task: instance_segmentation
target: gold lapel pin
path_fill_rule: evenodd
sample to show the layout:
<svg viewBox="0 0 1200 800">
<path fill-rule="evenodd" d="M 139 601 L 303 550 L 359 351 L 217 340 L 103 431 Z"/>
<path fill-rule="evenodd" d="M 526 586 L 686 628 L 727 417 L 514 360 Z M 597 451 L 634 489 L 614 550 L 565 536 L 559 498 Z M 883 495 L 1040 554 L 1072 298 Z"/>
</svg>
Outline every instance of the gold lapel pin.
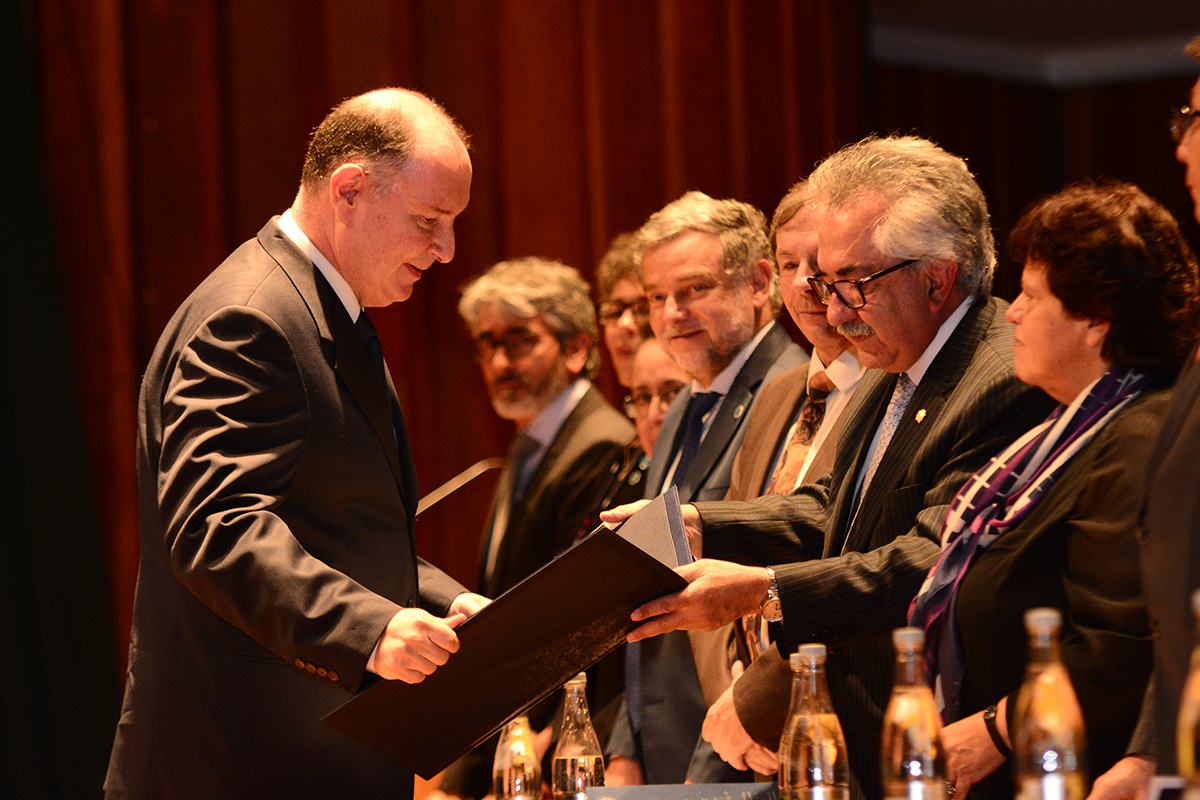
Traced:
<svg viewBox="0 0 1200 800">
<path fill-rule="evenodd" d="M 926 409 L 919 409 L 915 416 L 915 420 L 918 424 L 922 422 L 926 415 Z"/>
</svg>

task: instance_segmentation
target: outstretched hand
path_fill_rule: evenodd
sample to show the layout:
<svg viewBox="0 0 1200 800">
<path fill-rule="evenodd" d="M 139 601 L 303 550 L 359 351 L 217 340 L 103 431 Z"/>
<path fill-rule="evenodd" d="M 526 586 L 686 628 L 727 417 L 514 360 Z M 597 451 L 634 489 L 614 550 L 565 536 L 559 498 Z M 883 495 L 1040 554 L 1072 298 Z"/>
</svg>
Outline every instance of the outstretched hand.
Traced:
<svg viewBox="0 0 1200 800">
<path fill-rule="evenodd" d="M 690 582 L 683 590 L 654 600 L 634 610 L 630 617 L 635 621 L 646 621 L 628 634 L 627 641 L 632 642 L 680 629 L 710 631 L 739 617 L 757 612 L 769 589 L 769 576 L 765 567 L 752 567 L 711 559 L 702 559 L 677 568 L 676 572 Z"/>
</svg>

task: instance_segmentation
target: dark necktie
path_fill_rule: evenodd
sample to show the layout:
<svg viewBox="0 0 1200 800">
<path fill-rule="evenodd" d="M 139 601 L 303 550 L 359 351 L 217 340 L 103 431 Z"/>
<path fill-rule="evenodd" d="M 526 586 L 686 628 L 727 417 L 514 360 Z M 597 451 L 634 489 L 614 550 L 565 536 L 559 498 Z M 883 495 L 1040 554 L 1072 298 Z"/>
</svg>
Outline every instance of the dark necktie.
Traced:
<svg viewBox="0 0 1200 800">
<path fill-rule="evenodd" d="M 539 442 L 524 432 L 519 432 L 511 445 L 506 465 L 497 486 L 495 510 L 489 529 L 482 577 L 484 586 L 490 587 L 492 575 L 495 568 L 500 544 L 504 537 L 513 506 L 520 500 L 527 481 L 523 475 L 525 465 L 529 459 L 540 447 Z"/>
<path fill-rule="evenodd" d="M 672 481 L 673 486 L 682 483 L 700 446 L 705 427 L 704 417 L 724 395 L 716 392 L 699 392 L 691 395 L 685 415 L 684 433 L 680 446 L 680 454 Z"/>
<path fill-rule="evenodd" d="M 374 326 L 365 310 L 360 312 L 358 319 L 355 324 L 363 340 L 366 345 L 374 366 L 379 380 L 386 390 L 387 382 L 385 375 L 385 368 L 381 344 Z"/>
<path fill-rule="evenodd" d="M 796 424 L 794 433 L 786 447 L 767 493 L 785 495 L 791 494 L 795 489 L 800 473 L 824 416 L 827 398 L 834 386 L 823 370 L 813 375 L 809 382 L 805 399 Z"/>
</svg>

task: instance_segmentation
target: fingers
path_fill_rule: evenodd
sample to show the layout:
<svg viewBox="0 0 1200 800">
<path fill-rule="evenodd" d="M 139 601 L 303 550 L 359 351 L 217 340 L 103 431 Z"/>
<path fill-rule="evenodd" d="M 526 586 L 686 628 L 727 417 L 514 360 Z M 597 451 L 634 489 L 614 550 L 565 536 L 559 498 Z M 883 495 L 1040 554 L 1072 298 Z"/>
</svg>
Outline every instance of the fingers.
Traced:
<svg viewBox="0 0 1200 800">
<path fill-rule="evenodd" d="M 455 597 L 449 608 L 451 613 L 460 613 L 466 616 L 472 616 L 477 613 L 485 607 L 492 601 L 488 598 L 472 592 L 464 592 Z"/>
<path fill-rule="evenodd" d="M 447 661 L 450 655 L 458 651 L 460 642 L 452 627 L 461 623 L 466 616 L 458 614 L 440 620 L 421 609 L 404 608 L 391 619 L 378 645 L 375 668 L 381 677 L 417 684 Z"/>
<path fill-rule="evenodd" d="M 756 743 L 751 746 L 745 755 L 744 760 L 748 768 L 762 775 L 773 775 L 778 771 L 779 763 L 779 758 L 777 754 Z"/>
<path fill-rule="evenodd" d="M 623 505 L 601 512 L 600 517 L 603 522 L 615 525 L 619 524 L 623 522 L 651 501 L 647 500 L 639 500 L 631 503 Z"/>
<path fill-rule="evenodd" d="M 653 637 L 679 629 L 683 627 L 682 622 L 684 618 L 682 613 L 676 612 L 655 617 L 635 628 L 626 635 L 627 642 L 634 642 Z"/>
</svg>

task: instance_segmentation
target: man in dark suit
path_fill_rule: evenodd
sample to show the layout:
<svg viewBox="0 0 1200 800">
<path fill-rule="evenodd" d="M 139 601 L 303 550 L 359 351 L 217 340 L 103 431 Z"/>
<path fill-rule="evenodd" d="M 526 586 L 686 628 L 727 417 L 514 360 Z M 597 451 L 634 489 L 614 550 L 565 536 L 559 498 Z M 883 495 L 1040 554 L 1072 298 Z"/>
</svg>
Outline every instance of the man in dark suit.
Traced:
<svg viewBox="0 0 1200 800">
<path fill-rule="evenodd" d="M 738 560 L 737 564 L 706 558 L 680 569 L 690 587 L 635 611 L 635 620 L 663 613 L 631 633 L 631 640 L 677 628 L 706 629 L 757 610 L 782 624 L 777 653 L 758 659 L 734 686 L 732 706 L 759 746 L 728 754 L 734 762 L 770 769 L 761 746 L 776 747 L 786 703 L 787 684 L 777 682 L 781 658 L 803 642 L 822 641 L 832 648 L 827 667 L 832 697 L 847 735 L 854 795 L 880 798 L 879 755 L 882 715 L 890 691 L 892 664 L 889 631 L 904 624 L 907 607 L 939 550 L 938 534 L 946 508 L 967 477 L 1047 413 L 1052 403 L 1041 393 L 1018 382 L 1012 370 L 1012 328 L 1003 318 L 1004 303 L 989 297 L 995 258 L 986 203 L 964 162 L 923 139 L 894 137 L 866 140 L 832 155 L 810 176 L 811 201 L 821 209 L 817 241 L 818 276 L 811 284 L 827 304 L 828 319 L 855 347 L 868 370 L 847 409 L 832 473 L 789 496 L 771 495 L 743 503 L 700 504 L 687 512 L 689 533 L 706 556 Z M 777 697 L 776 705 L 756 702 L 764 691 Z"/>
<path fill-rule="evenodd" d="M 363 745 L 321 724 L 320 719 L 376 676 L 419 683 L 458 650 L 454 627 L 486 602 L 415 556 L 411 528 L 418 486 L 403 417 L 364 306 L 376 307 L 407 299 L 423 271 L 454 256 L 453 222 L 468 202 L 471 169 L 463 132 L 441 109 L 420 94 L 389 88 L 351 99 L 336 107 L 314 133 L 306 158 L 301 186 L 292 208 L 231 255 L 181 306 L 160 338 L 142 382 L 139 419 L 141 557 L 126 694 L 106 783 L 109 798 L 411 797 L 412 775 Z"/>
<path fill-rule="evenodd" d="M 738 201 L 716 199 L 691 191 L 654 214 L 636 234 L 652 329 L 668 354 L 692 377 L 692 384 L 681 391 L 665 417 L 647 474 L 647 498 L 675 485 L 683 501 L 723 498 L 729 488 L 731 467 L 745 432 L 745 422 L 759 390 L 767 380 L 805 362 L 802 351 L 774 321 L 781 304 L 761 211 Z M 609 743 L 608 783 L 644 783 L 721 782 L 740 777 L 705 746 L 697 747 L 705 707 L 687 633 L 677 633 L 627 650 L 626 703 Z"/>
<path fill-rule="evenodd" d="M 624 415 L 614 409 L 590 382 L 599 366 L 598 331 L 588 285 L 572 267 L 540 258 L 524 258 L 498 263 L 465 288 L 458 308 L 475 342 L 477 356 L 495 413 L 518 426 L 508 463 L 500 476 L 481 546 L 479 589 L 491 598 L 508 590 L 572 544 L 597 490 L 634 436 L 634 427 Z M 493 736 L 447 769 L 440 786 L 443 795 L 479 798 L 491 793 L 491 767 L 496 741 Z M 553 703 L 540 703 L 529 712 L 531 724 L 538 730 L 549 724 Z"/>
</svg>

